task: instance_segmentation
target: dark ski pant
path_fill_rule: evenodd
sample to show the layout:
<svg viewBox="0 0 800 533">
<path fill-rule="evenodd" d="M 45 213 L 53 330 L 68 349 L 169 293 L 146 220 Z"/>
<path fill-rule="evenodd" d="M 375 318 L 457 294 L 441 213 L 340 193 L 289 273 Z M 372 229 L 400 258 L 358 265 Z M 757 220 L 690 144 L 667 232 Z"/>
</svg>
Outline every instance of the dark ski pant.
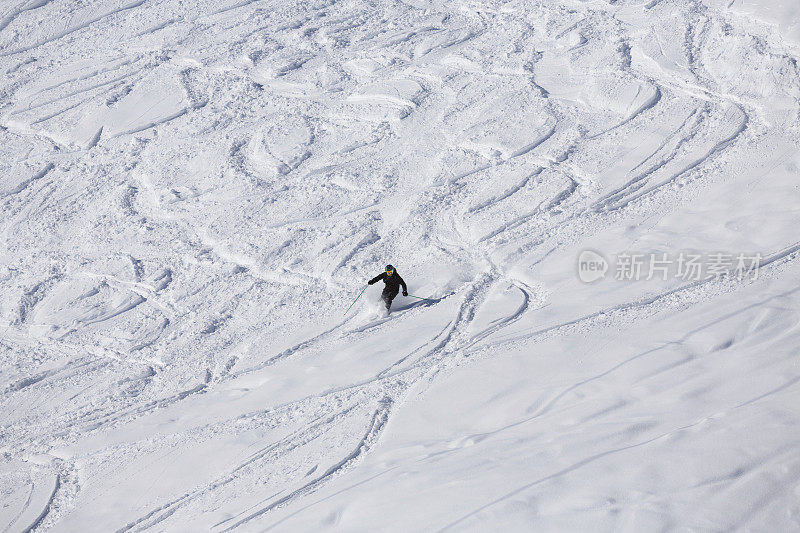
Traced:
<svg viewBox="0 0 800 533">
<path fill-rule="evenodd" d="M 385 286 L 382 292 L 381 299 L 384 301 L 387 311 L 389 310 L 393 299 L 396 297 L 399 291 L 399 288 L 391 289 L 387 286 Z"/>
</svg>

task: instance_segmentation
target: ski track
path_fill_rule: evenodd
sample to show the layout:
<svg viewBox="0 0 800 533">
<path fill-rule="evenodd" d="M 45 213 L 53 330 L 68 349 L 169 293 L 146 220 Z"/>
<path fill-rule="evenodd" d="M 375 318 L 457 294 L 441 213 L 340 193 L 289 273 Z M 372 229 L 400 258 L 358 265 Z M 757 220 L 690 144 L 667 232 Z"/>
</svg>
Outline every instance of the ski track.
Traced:
<svg viewBox="0 0 800 533">
<path fill-rule="evenodd" d="M 361 456 L 369 451 L 369 449 L 378 439 L 382 430 L 387 425 L 392 402 L 388 399 L 384 399 L 381 406 L 374 413 L 366 433 L 358 443 L 353 451 L 312 481 L 268 505 L 254 512 L 222 531 L 230 531 L 245 524 L 271 510 L 288 503 L 299 496 L 312 492 L 322 484 L 334 476 L 340 473 Z"/>
<path fill-rule="evenodd" d="M 25 533 L 31 532 L 37 529 L 49 512 L 61 484 L 61 480 L 59 476 L 56 476 L 56 478 L 53 490 L 39 515 L 35 518 L 33 522 L 22 530 Z"/>
<path fill-rule="evenodd" d="M 142 6 L 148 0 L 138 0 L 105 13 L 94 18 L 82 24 L 77 25 L 55 33 L 54 35 L 36 42 L 30 45 L 24 46 L 10 51 L 0 52 L 0 57 L 18 54 L 36 49 L 52 42 L 57 41 L 73 33 L 89 27 L 93 24 L 117 14 Z"/>
<path fill-rule="evenodd" d="M 253 453 L 244 461 L 240 463 L 232 469 L 224 476 L 217 479 L 205 486 L 151 511 L 139 519 L 126 525 L 122 531 L 134 531 L 145 530 L 158 524 L 166 519 L 177 511 L 179 507 L 196 499 L 209 491 L 213 491 L 227 484 L 237 481 L 237 473 L 261 461 L 267 461 L 274 460 L 285 454 L 314 440 L 325 434 L 325 430 L 345 417 L 354 410 L 356 406 L 352 406 L 321 421 L 314 420 L 311 424 L 293 433 L 286 438 L 263 448 Z M 283 407 L 291 409 L 293 405 L 288 405 Z M 227 520 L 215 525 L 219 526 Z M 250 519 L 246 518 L 243 522 Z"/>
<path fill-rule="evenodd" d="M 17 7 L 13 8 L 0 22 L 0 32 L 6 29 L 11 22 L 22 13 L 43 7 L 53 0 L 40 0 L 34 1 L 26 0 L 20 2 Z"/>
</svg>

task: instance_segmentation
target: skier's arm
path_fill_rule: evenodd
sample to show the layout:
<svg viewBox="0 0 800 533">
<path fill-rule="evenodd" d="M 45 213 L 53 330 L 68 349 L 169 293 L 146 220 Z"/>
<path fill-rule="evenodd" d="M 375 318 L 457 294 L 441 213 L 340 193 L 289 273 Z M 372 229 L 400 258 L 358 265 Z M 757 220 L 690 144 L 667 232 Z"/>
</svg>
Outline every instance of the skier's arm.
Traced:
<svg viewBox="0 0 800 533">
<path fill-rule="evenodd" d="M 406 284 L 403 279 L 403 278 L 398 275 L 398 280 L 400 284 L 403 288 L 403 295 L 406 296 L 407 296 L 407 288 Z"/>
<path fill-rule="evenodd" d="M 371 285 L 383 279 L 386 275 L 385 273 L 381 273 L 381 274 L 375 277 L 368 281 L 368 284 Z"/>
</svg>

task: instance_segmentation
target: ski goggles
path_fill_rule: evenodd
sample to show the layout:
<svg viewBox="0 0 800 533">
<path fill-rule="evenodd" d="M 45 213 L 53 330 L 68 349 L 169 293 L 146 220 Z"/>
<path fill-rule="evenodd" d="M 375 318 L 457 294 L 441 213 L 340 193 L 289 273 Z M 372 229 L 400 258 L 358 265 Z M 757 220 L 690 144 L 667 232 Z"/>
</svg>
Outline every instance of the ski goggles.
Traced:
<svg viewBox="0 0 800 533">
<path fill-rule="evenodd" d="M 392 275 L 394 271 L 392 270 L 387 270 L 386 273 L 388 275 Z"/>
</svg>

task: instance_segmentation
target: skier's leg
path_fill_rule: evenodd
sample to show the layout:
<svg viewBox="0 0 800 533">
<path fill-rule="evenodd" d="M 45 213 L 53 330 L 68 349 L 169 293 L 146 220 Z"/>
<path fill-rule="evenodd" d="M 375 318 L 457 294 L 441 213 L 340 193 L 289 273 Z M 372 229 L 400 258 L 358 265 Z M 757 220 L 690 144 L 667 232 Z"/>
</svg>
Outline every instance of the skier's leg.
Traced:
<svg viewBox="0 0 800 533">
<path fill-rule="evenodd" d="M 384 290 L 382 293 L 382 298 L 385 303 L 387 311 L 389 311 L 391 306 L 392 301 L 398 293 L 397 291 Z"/>
<path fill-rule="evenodd" d="M 384 303 L 387 310 L 387 311 L 390 309 L 392 298 L 390 291 L 384 290 L 382 293 L 381 298 Z"/>
</svg>

